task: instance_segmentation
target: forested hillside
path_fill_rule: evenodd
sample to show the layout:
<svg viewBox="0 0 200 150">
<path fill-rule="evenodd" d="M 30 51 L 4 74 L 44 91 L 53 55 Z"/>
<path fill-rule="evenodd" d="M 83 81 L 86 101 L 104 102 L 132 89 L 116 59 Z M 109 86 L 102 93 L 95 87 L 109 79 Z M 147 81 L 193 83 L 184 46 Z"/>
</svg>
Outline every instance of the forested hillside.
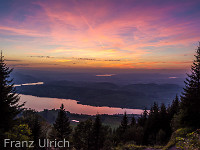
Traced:
<svg viewBox="0 0 200 150">
<path fill-rule="evenodd" d="M 153 103 L 154 102 L 163 103 L 168 105 L 176 95 L 180 95 L 181 91 L 182 91 L 182 87 L 174 84 L 134 84 L 123 86 L 118 85 L 111 83 L 106 82 L 94 83 L 83 82 L 61 81 L 54 81 L 56 82 L 45 83 L 44 85 L 26 86 L 17 87 L 17 91 L 18 93 L 30 95 L 42 97 L 60 98 L 69 99 L 73 99 L 78 101 L 82 104 L 97 106 L 108 106 L 112 107 L 131 108 L 138 108 L 142 109 L 147 106 L 148 110 Z"/>
</svg>

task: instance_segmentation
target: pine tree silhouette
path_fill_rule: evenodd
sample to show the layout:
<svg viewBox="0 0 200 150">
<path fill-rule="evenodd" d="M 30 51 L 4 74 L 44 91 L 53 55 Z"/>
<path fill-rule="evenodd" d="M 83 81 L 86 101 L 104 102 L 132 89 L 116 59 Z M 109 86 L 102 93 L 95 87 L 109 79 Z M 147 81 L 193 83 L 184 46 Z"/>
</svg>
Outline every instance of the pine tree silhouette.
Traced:
<svg viewBox="0 0 200 150">
<path fill-rule="evenodd" d="M 195 59 L 193 62 L 193 64 L 191 67 L 191 74 L 187 74 L 188 76 L 188 78 L 186 78 L 184 92 L 182 93 L 181 100 L 181 109 L 180 116 L 181 124 L 184 126 L 198 128 L 200 128 L 200 88 L 200 44 L 196 52 Z"/>
<path fill-rule="evenodd" d="M 7 67 L 7 66 L 4 61 L 4 58 L 1 50 L 0 63 L 0 119 L 1 117 L 0 126 L 0 132 L 3 133 L 9 130 L 14 124 L 16 115 L 20 113 L 22 110 L 22 106 L 24 106 L 24 104 L 21 104 L 20 106 L 19 102 L 20 98 L 18 94 L 16 94 L 16 90 L 13 83 L 13 79 L 10 80 L 10 73 L 14 70 Z"/>
<path fill-rule="evenodd" d="M 123 133 L 127 130 L 128 126 L 128 118 L 126 113 L 125 111 L 123 118 L 121 122 L 121 129 Z"/>
<path fill-rule="evenodd" d="M 136 126 L 136 120 L 134 116 L 133 116 L 131 120 L 131 124 L 129 124 L 133 127 L 135 124 Z"/>
<path fill-rule="evenodd" d="M 101 120 L 99 115 L 96 115 L 95 121 L 93 125 L 93 133 L 94 147 L 96 150 L 99 150 L 102 145 L 101 146 L 101 142 L 102 134 L 101 136 L 102 132 L 102 125 Z"/>
<path fill-rule="evenodd" d="M 178 96 L 176 95 L 175 99 L 173 100 L 171 106 L 169 106 L 168 111 L 170 120 L 172 120 L 174 116 L 174 115 L 178 114 L 178 113 L 180 109 L 180 104 Z"/>
<path fill-rule="evenodd" d="M 58 139 L 62 140 L 64 139 L 68 140 L 66 139 L 69 139 L 69 135 L 71 134 L 72 130 L 70 126 L 70 122 L 69 119 L 66 114 L 64 107 L 64 105 L 62 104 L 58 113 L 58 116 L 55 122 L 54 127 L 57 132 L 57 135 Z"/>
</svg>

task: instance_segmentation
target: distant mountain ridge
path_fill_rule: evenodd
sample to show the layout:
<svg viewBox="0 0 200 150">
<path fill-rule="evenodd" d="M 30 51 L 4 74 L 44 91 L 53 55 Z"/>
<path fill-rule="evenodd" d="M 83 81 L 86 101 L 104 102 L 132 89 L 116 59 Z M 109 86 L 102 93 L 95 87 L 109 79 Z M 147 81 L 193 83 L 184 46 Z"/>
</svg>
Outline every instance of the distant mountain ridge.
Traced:
<svg viewBox="0 0 200 150">
<path fill-rule="evenodd" d="M 76 72 L 72 73 L 52 71 L 31 70 L 14 70 L 14 71 L 11 75 L 13 76 L 10 78 L 14 78 L 14 83 L 19 84 L 30 82 L 38 82 L 42 81 L 43 82 L 47 82 L 65 80 L 75 82 L 79 81 L 80 82 L 105 82 L 114 83 L 118 85 L 137 84 L 144 83 L 169 84 L 176 84 L 182 86 L 184 86 L 184 82 L 185 78 L 186 78 L 185 73 L 181 74 L 175 74 L 177 73 L 172 74 L 170 73 L 166 74 L 152 73 L 151 72 L 145 73 L 128 73 L 120 72 L 122 73 L 117 73 L 113 76 L 96 76 L 99 74 L 104 74 L 102 73 L 89 73 L 91 72 L 86 73 Z"/>
<path fill-rule="evenodd" d="M 42 97 L 60 98 L 67 99 L 73 99 L 79 101 L 79 103 L 88 105 L 99 106 L 119 107 L 124 108 L 135 108 L 142 109 L 145 107 L 149 108 L 153 103 L 154 101 L 160 103 L 164 103 L 167 105 L 173 100 L 176 94 L 180 94 L 182 90 L 181 86 L 174 84 L 156 84 L 152 83 L 148 84 L 133 84 L 122 86 L 113 83 L 107 82 L 77 82 L 62 80 L 63 81 L 58 81 L 46 82 L 44 85 L 26 86 L 17 87 L 17 91 L 21 94 L 25 94 L 30 95 Z"/>
</svg>

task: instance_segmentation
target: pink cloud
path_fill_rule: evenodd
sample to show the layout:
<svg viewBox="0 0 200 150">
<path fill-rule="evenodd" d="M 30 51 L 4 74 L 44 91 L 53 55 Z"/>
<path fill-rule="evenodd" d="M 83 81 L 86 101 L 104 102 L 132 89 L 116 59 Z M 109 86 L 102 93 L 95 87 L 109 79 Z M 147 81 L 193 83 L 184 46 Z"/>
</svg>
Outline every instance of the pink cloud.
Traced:
<svg viewBox="0 0 200 150">
<path fill-rule="evenodd" d="M 33 1 L 31 6 L 26 3 L 27 8 L 22 6 L 19 7 L 17 3 L 14 4 L 15 8 L 3 22 L 5 23 L 0 23 L 0 34 L 19 35 L 35 37 L 34 42 L 37 46 L 33 45 L 35 49 L 39 47 L 44 47 L 44 49 L 40 48 L 43 53 L 50 53 L 55 55 L 76 56 L 80 57 L 109 58 L 127 59 L 130 62 L 119 62 L 122 64 L 113 64 L 109 62 L 109 66 L 120 66 L 133 67 L 137 66 L 156 67 L 160 65 L 166 68 L 166 64 L 161 63 L 157 63 L 162 59 L 157 57 L 163 55 L 166 62 L 169 61 L 177 65 L 179 64 L 183 64 L 180 56 L 178 61 L 170 60 L 164 56 L 168 51 L 167 46 L 174 46 L 174 50 L 167 54 L 170 57 L 178 53 L 177 47 L 184 47 L 190 45 L 199 40 L 198 30 L 199 22 L 194 16 L 185 14 L 190 9 L 195 5 L 195 2 L 173 3 L 175 2 L 165 2 L 165 4 L 157 4 L 153 2 L 141 1 L 142 2 L 132 1 L 126 1 L 122 4 L 118 4 L 119 1 L 69 1 Z M 25 13 L 21 22 L 13 17 L 19 13 L 22 9 Z M 148 64 L 138 63 L 145 60 L 148 60 Z M 58 45 L 53 48 L 48 46 L 50 45 Z M 29 53 L 38 53 L 38 51 L 32 51 Z M 154 48 L 151 49 L 145 48 L 150 46 Z M 17 47 L 19 45 L 13 45 Z"/>
</svg>

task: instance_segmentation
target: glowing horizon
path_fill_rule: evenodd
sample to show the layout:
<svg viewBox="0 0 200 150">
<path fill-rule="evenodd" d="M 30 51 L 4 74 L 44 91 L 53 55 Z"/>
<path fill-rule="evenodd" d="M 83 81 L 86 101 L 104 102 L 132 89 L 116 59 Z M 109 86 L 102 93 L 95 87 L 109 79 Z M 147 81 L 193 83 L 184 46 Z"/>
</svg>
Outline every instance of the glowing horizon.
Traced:
<svg viewBox="0 0 200 150">
<path fill-rule="evenodd" d="M 50 0 L 46 1 L 32 0 L 24 0 L 20 1 L 7 1 L 1 2 L 0 17 L 1 17 L 0 28 L 0 49 L 2 49 L 8 64 L 14 67 L 27 68 L 40 68 L 44 67 L 49 68 L 122 68 L 150 69 L 182 69 L 189 68 L 192 62 L 195 49 L 200 39 L 199 32 L 199 28 L 200 20 L 198 20 L 200 13 L 199 7 L 200 3 L 198 0 L 190 1 L 177 1 L 143 0 L 139 1 L 135 0 L 83 0 L 60 0 L 56 1 Z"/>
</svg>

